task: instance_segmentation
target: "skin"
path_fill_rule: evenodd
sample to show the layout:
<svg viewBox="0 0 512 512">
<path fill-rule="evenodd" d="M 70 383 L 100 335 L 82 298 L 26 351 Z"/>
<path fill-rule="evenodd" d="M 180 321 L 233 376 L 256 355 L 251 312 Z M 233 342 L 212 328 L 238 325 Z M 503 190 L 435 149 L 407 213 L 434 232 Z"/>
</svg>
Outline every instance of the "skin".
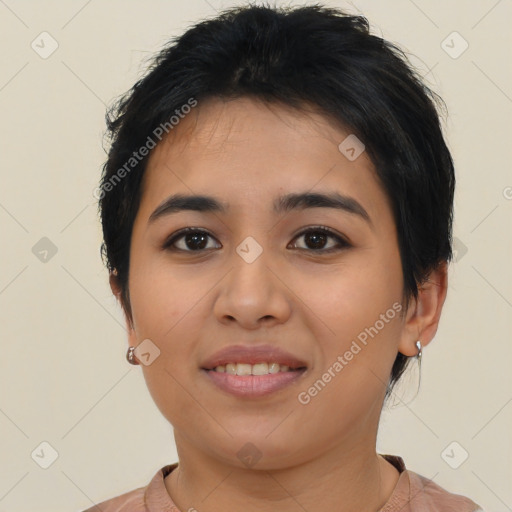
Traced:
<svg viewBox="0 0 512 512">
<path fill-rule="evenodd" d="M 430 275 L 402 318 L 397 314 L 306 406 L 298 402 L 297 395 L 311 387 L 364 330 L 402 298 L 403 280 L 396 230 L 388 200 L 375 175 L 373 164 L 365 152 L 351 162 L 337 148 L 350 132 L 315 113 L 306 114 L 277 104 L 272 107 L 246 97 L 226 102 L 217 99 L 202 102 L 152 151 L 144 179 L 142 198 L 132 232 L 129 283 L 132 315 L 125 309 L 131 347 L 148 338 L 162 351 L 149 366 L 141 365 L 147 385 L 158 408 L 173 426 L 180 466 L 164 479 L 168 493 L 182 512 L 194 507 L 200 512 L 235 510 L 296 512 L 301 507 L 308 512 L 378 510 L 387 502 L 399 478 L 398 470 L 376 453 L 377 430 L 389 373 L 398 351 L 410 357 L 417 354 L 416 339 L 425 347 L 435 335 L 447 290 L 447 268 L 445 263 Z M 300 381 L 267 397 L 243 399 L 221 392 L 200 371 L 201 362 L 221 348 L 240 343 L 247 345 L 269 343 L 284 348 L 307 362 L 307 371 Z M 372 226 L 356 215 L 336 209 L 317 208 L 275 215 L 271 203 L 280 193 L 337 191 L 354 198 L 368 211 Z M 182 211 L 148 224 L 149 216 L 161 202 L 174 193 L 211 195 L 231 205 L 227 214 Z M 208 230 L 207 247 L 199 250 L 183 238 L 174 243 L 186 253 L 161 248 L 171 234 L 187 226 Z M 329 227 L 351 244 L 329 254 L 325 250 L 339 245 L 336 239 L 328 237 L 319 248 L 301 232 L 318 225 Z M 236 253 L 237 246 L 251 235 L 264 250 L 250 265 Z M 248 468 L 236 454 L 249 441 L 262 455 L 256 465 Z M 120 290 L 112 274 L 111 288 L 120 301 Z"/>
</svg>

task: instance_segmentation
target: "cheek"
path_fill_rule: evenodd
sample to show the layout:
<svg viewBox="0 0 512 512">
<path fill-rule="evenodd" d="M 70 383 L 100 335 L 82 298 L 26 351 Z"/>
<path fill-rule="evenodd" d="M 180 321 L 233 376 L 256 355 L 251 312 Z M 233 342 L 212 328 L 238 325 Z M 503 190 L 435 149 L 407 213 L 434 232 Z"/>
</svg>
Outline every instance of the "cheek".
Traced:
<svg viewBox="0 0 512 512">
<path fill-rule="evenodd" d="M 203 399 L 191 383 L 183 367 L 183 361 L 174 363 L 168 360 L 160 360 L 160 364 L 155 363 L 151 366 L 143 368 L 143 373 L 147 388 L 155 404 L 164 418 L 177 430 L 187 432 L 191 425 L 206 425 L 210 419 L 204 407 L 207 402 Z M 220 431 L 215 434 L 220 436 L 224 433 Z"/>
<path fill-rule="evenodd" d="M 322 381 L 316 387 L 321 391 L 308 407 L 312 410 L 331 418 L 334 428 L 342 418 L 337 413 L 333 414 L 331 409 L 334 403 L 341 407 L 340 411 L 349 411 L 356 416 L 365 414 L 385 391 L 391 368 L 396 357 L 401 328 L 400 320 L 402 283 L 400 261 L 392 257 L 368 251 L 351 260 L 346 260 L 343 266 L 332 267 L 323 277 L 308 275 L 301 279 L 297 295 L 306 297 L 309 323 L 308 327 L 317 341 L 319 356 L 317 364 L 313 370 L 312 382 Z M 312 394 L 317 393 L 316 389 L 311 389 Z"/>
<path fill-rule="evenodd" d="M 392 293 L 379 285 L 376 289 L 369 280 L 347 279 L 343 280 L 345 287 L 341 287 L 334 279 L 323 293 L 317 292 L 309 296 L 318 309 L 321 321 L 313 314 L 310 327 L 317 342 L 319 357 L 306 387 L 301 390 L 299 410 L 306 412 L 304 430 L 316 428 L 316 418 L 322 418 L 322 428 L 336 436 L 340 430 L 348 432 L 360 425 L 366 424 L 377 411 L 385 392 L 390 372 L 396 356 L 401 326 L 400 316 L 401 304 L 395 300 L 398 288 Z"/>
<path fill-rule="evenodd" d="M 329 340 L 329 344 L 343 347 L 345 343 L 378 322 L 379 330 L 384 330 L 379 320 L 384 313 L 386 321 L 395 318 L 401 297 L 402 281 L 399 269 L 396 264 L 383 265 L 375 261 L 354 258 L 350 263 L 331 267 L 320 273 L 302 273 L 299 279 L 295 279 L 294 291 L 307 307 L 302 309 L 308 312 L 312 329 L 320 339 Z M 385 322 L 386 330 L 390 330 L 391 322 Z"/>
<path fill-rule="evenodd" d="M 130 295 L 135 324 L 138 334 L 157 340 L 164 340 L 173 335 L 173 331 L 179 323 L 181 319 L 185 318 L 195 302 L 197 302 L 197 290 L 193 278 L 188 281 L 183 276 L 183 272 L 178 268 L 173 268 L 162 258 L 157 258 L 142 254 L 134 257 L 131 263 L 130 276 Z"/>
<path fill-rule="evenodd" d="M 144 262 L 141 257 L 133 259 L 130 275 L 130 295 L 137 339 L 137 344 L 148 338 L 154 343 L 160 352 L 157 358 L 148 366 L 142 365 L 145 380 L 149 391 L 155 403 L 163 415 L 173 424 L 180 421 L 180 412 L 187 408 L 192 416 L 194 412 L 193 401 L 185 390 L 190 388 L 190 372 L 196 371 L 197 340 L 202 339 L 201 332 L 206 321 L 204 307 L 201 307 L 201 300 L 214 283 L 213 275 L 212 283 L 208 285 L 208 279 L 198 280 L 183 271 L 177 271 L 160 262 Z M 202 414 L 198 409 L 197 414 Z"/>
</svg>

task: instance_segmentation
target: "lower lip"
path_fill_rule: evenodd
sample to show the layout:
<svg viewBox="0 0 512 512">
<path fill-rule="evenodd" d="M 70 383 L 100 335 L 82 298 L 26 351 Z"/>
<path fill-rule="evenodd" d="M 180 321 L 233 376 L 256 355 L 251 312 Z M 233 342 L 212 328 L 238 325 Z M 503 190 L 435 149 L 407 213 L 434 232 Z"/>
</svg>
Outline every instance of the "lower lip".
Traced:
<svg viewBox="0 0 512 512">
<path fill-rule="evenodd" d="M 213 370 L 207 370 L 201 369 L 211 380 L 214 384 L 224 391 L 239 397 L 250 397 L 265 396 L 282 389 L 290 385 L 295 382 L 305 373 L 306 369 L 257 376 L 251 375 L 239 376 L 223 372 L 217 372 Z"/>
</svg>

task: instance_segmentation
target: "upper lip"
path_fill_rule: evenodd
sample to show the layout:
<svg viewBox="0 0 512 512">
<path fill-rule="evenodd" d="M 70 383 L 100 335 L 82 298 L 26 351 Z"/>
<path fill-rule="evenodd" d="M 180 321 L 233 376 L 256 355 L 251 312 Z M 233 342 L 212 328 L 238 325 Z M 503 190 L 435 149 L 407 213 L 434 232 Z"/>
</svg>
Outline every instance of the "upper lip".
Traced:
<svg viewBox="0 0 512 512">
<path fill-rule="evenodd" d="M 201 366 L 203 369 L 210 370 L 218 366 L 230 363 L 237 363 L 256 364 L 262 362 L 276 362 L 282 365 L 286 365 L 293 369 L 306 367 L 306 363 L 292 354 L 284 350 L 272 345 L 259 345 L 255 346 L 239 345 L 233 345 L 224 348 L 215 353 L 203 362 Z"/>
</svg>

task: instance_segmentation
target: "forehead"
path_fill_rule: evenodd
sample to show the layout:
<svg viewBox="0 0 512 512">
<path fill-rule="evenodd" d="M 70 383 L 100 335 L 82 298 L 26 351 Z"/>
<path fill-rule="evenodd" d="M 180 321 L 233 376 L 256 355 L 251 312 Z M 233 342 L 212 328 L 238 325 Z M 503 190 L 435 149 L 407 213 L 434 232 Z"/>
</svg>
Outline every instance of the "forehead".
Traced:
<svg viewBox="0 0 512 512">
<path fill-rule="evenodd" d="M 279 104 L 270 105 L 247 97 L 226 101 L 215 99 L 202 102 L 176 125 L 166 138 L 153 149 L 144 175 L 141 208 L 146 216 L 150 216 L 149 208 L 154 207 L 169 195 L 179 192 L 186 194 L 208 194 L 224 198 L 226 203 L 235 205 L 272 203 L 275 197 L 286 191 L 335 191 L 342 194 L 356 196 L 360 202 L 365 203 L 370 214 L 379 215 L 378 208 L 385 208 L 387 199 L 378 183 L 373 164 L 365 152 L 351 162 L 340 150 L 339 145 L 351 135 L 350 131 L 334 124 L 322 115 L 312 111 L 304 112 Z"/>
</svg>

